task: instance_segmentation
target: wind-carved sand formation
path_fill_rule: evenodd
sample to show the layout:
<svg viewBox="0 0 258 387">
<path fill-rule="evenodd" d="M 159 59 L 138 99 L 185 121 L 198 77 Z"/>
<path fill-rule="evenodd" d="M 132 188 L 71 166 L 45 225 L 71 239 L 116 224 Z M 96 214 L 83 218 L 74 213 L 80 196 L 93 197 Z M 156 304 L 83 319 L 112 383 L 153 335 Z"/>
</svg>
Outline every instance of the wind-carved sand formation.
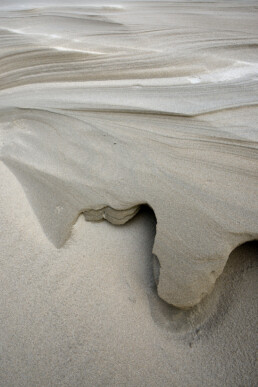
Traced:
<svg viewBox="0 0 258 387">
<path fill-rule="evenodd" d="M 258 173 L 257 54 L 258 30 L 256 1 L 213 2 L 113 1 L 51 1 L 38 2 L 32 1 L 0 1 L 0 109 L 1 159 L 19 180 L 46 235 L 58 248 L 64 245 L 79 214 L 84 213 L 87 220 L 93 221 L 104 218 L 115 224 L 125 223 L 134 216 L 143 203 L 153 208 L 157 221 L 156 235 L 153 250 L 159 262 L 158 294 L 162 299 L 178 307 L 187 308 L 196 304 L 211 291 L 217 278 L 222 272 L 230 253 L 236 246 L 258 237 L 257 177 Z"/>
</svg>

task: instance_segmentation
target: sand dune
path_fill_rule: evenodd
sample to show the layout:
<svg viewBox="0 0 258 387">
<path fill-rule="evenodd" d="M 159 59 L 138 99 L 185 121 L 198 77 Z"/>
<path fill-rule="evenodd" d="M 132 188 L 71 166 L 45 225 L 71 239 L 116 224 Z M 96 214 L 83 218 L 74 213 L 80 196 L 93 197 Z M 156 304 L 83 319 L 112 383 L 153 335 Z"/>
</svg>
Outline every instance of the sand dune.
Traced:
<svg viewBox="0 0 258 387">
<path fill-rule="evenodd" d="M 244 8 L 240 1 L 228 4 L 212 3 L 148 2 L 121 2 L 111 6 L 105 2 L 78 2 L 68 6 L 48 2 L 36 4 L 29 2 L 22 3 L 1 4 L 1 87 L 0 98 L 2 138 L 1 158 L 23 185 L 28 198 L 47 236 L 59 248 L 68 240 L 72 226 L 83 211 L 89 219 L 99 219 L 104 207 L 120 213 L 118 222 L 123 223 L 134 215 L 134 209 L 146 203 L 154 210 L 158 223 L 154 251 L 160 263 L 159 295 L 170 304 L 185 308 L 195 305 L 210 291 L 223 269 L 231 251 L 241 243 L 258 238 L 257 178 L 257 64 L 256 60 L 257 28 L 255 9 L 250 1 Z"/>
<path fill-rule="evenodd" d="M 258 114 L 257 1 L 114 1 L 2 0 L 0 4 L 0 147 L 2 198 L 1 208 L 3 284 L 2 310 L 4 358 L 2 370 L 4 385 L 53 385 L 96 385 L 254 385 L 254 352 L 253 333 L 255 318 L 254 305 L 256 244 L 251 244 L 235 249 L 245 243 L 258 239 Z M 88 224 L 104 220 L 117 225 L 128 224 L 119 228 L 106 224 Z M 224 363 L 235 350 L 237 358 L 231 359 L 228 368 Z M 228 347 L 223 350 L 219 330 Z M 10 370 L 16 356 L 17 361 L 13 375 Z M 208 368 L 199 373 L 198 363 Z M 89 363 L 89 371 L 84 371 L 84 362 Z M 28 357 L 22 360 L 23 346 Z"/>
<path fill-rule="evenodd" d="M 152 269 L 152 246 L 155 234 L 155 219 L 152 213 L 146 210 L 126 225 L 117 227 L 104 222 L 100 223 L 85 222 L 83 215 L 79 218 L 65 247 L 57 249 L 50 243 L 42 232 L 20 185 L 6 167 L 1 166 L 1 181 L 0 200 L 1 222 L 1 341 L 0 384 L 6 387 L 65 386 L 183 386 L 252 386 L 256 384 L 256 366 L 255 362 L 257 314 L 257 245 L 240 246 L 231 256 L 211 295 L 191 311 L 183 311 L 170 306 L 161 300 L 157 295 Z"/>
</svg>

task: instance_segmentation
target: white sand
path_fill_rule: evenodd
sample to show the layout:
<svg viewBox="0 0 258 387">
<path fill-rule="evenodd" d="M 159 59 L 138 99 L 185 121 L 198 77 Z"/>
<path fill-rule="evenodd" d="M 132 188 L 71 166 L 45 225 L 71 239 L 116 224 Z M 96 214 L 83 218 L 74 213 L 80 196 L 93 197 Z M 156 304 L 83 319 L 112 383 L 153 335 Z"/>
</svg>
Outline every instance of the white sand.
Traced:
<svg viewBox="0 0 258 387">
<path fill-rule="evenodd" d="M 256 1 L 147 1 L 33 0 L 1 0 L 0 5 L 0 130 L 1 290 L 0 386 L 9 386 L 255 386 L 255 335 L 257 300 L 256 272 L 257 244 L 238 246 L 258 238 L 258 91 L 257 12 Z M 122 227 L 87 223 L 85 219 L 91 221 L 107 220 Z M 148 204 L 150 209 L 140 210 L 143 204 Z"/>
<path fill-rule="evenodd" d="M 179 311 L 163 303 L 157 296 L 153 284 L 151 251 L 155 230 L 155 221 L 150 213 L 141 214 L 127 225 L 118 227 L 106 223 L 87 223 L 81 216 L 73 229 L 71 238 L 62 249 L 57 249 L 45 238 L 17 180 L 5 167 L 1 166 L 0 210 L 1 214 L 1 271 L 0 275 L 1 291 L 1 340 L 0 385 L 5 387 L 88 386 L 250 386 L 256 385 L 255 364 L 257 313 L 257 244 L 238 250 L 230 260 L 212 295 L 192 312 Z"/>
<path fill-rule="evenodd" d="M 214 2 L 145 2 L 115 1 L 114 5 L 106 1 L 93 2 L 78 0 L 72 3 L 27 0 L 23 2 L 1 2 L 0 7 L 0 60 L 0 157 L 20 181 L 43 230 L 51 242 L 60 248 L 69 238 L 72 227 L 81 212 L 85 212 L 87 220 L 98 220 L 103 217 L 114 223 L 123 223 L 135 215 L 140 205 L 146 203 L 154 210 L 157 220 L 157 231 L 153 249 L 160 266 L 158 293 L 163 300 L 178 307 L 187 308 L 198 304 L 213 288 L 216 280 L 222 272 L 230 253 L 240 244 L 258 238 L 257 162 L 257 111 L 258 95 L 257 78 L 258 60 L 256 47 L 257 39 L 257 12 L 253 1 L 224 3 Z"/>
</svg>

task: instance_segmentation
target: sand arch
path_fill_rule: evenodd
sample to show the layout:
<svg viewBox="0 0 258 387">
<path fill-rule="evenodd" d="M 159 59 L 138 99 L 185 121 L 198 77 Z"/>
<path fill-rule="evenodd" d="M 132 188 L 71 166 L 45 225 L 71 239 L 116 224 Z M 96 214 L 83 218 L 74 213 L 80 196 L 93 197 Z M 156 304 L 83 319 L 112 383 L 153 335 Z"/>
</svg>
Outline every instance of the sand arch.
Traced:
<svg viewBox="0 0 258 387">
<path fill-rule="evenodd" d="M 138 204 L 130 208 L 123 210 L 118 210 L 107 206 L 97 210 L 83 211 L 86 221 L 91 221 L 96 222 L 105 220 L 114 225 L 122 225 L 132 220 L 138 213 L 143 211 L 151 213 L 155 219 L 155 234 L 153 238 L 152 245 L 155 244 L 157 220 L 154 209 L 148 203 Z M 211 294 L 215 287 L 218 280 L 221 276 L 229 260 L 236 250 L 248 244 L 254 243 L 258 238 L 248 235 L 236 236 L 236 239 L 228 249 L 228 253 L 225 253 L 224 264 L 220 273 L 213 270 L 209 273 L 210 281 L 210 285 L 209 289 L 201 294 L 199 302 L 208 297 L 211 297 Z M 158 296 L 160 296 L 159 293 L 160 271 L 161 265 L 158 256 L 153 253 L 152 255 L 153 275 L 153 279 Z M 191 305 L 188 307 L 179 306 L 180 309 L 186 309 L 184 310 L 192 309 L 195 305 Z M 166 300 L 165 301 L 162 296 L 160 298 L 164 300 L 168 305 L 172 304 Z"/>
</svg>

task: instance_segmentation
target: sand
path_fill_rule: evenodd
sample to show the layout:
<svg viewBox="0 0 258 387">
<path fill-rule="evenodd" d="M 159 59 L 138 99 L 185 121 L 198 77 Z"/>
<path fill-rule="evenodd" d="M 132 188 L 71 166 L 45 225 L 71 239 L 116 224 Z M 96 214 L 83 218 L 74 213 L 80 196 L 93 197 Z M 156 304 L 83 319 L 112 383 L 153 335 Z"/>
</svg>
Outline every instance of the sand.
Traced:
<svg viewBox="0 0 258 387">
<path fill-rule="evenodd" d="M 21 183 L 44 232 L 52 243 L 60 249 L 69 239 L 72 227 L 82 212 L 90 220 L 106 219 L 116 224 L 124 223 L 134 216 L 141 205 L 150 205 L 158 221 L 153 249 L 159 269 L 158 294 L 164 301 L 181 308 L 188 308 L 197 304 L 212 290 L 217 279 L 223 271 L 229 255 L 238 245 L 258 238 L 257 171 L 257 100 L 257 16 L 254 2 L 232 2 L 228 4 L 213 2 L 126 2 L 76 1 L 71 7 L 69 3 L 28 1 L 22 2 L 1 2 L 1 50 L 2 66 L 0 70 L 0 134 L 1 138 L 0 157 Z"/>
<path fill-rule="evenodd" d="M 114 226 L 107 223 L 89 223 L 81 216 L 73 228 L 71 237 L 63 249 L 56 249 L 43 234 L 19 183 L 6 167 L 1 166 L 1 198 L 0 202 L 1 218 L 1 314 L 1 342 L 0 385 L 5 387 L 88 386 L 255 386 L 257 378 L 255 361 L 257 316 L 257 243 L 240 247 L 232 254 L 222 275 L 217 282 L 214 292 L 196 308 L 188 313 L 166 305 L 157 295 L 152 269 L 152 248 L 155 232 L 155 218 L 151 212 L 145 211 L 124 226 Z"/>
<path fill-rule="evenodd" d="M 0 5 L 0 75 L 1 271 L 1 381 L 4 386 L 94 386 L 99 385 L 252 386 L 256 384 L 255 365 L 256 287 L 257 243 L 251 242 L 258 238 L 258 155 L 257 104 L 258 100 L 257 11 L 254 1 L 113 1 L 71 1 L 1 0 Z"/>
</svg>

